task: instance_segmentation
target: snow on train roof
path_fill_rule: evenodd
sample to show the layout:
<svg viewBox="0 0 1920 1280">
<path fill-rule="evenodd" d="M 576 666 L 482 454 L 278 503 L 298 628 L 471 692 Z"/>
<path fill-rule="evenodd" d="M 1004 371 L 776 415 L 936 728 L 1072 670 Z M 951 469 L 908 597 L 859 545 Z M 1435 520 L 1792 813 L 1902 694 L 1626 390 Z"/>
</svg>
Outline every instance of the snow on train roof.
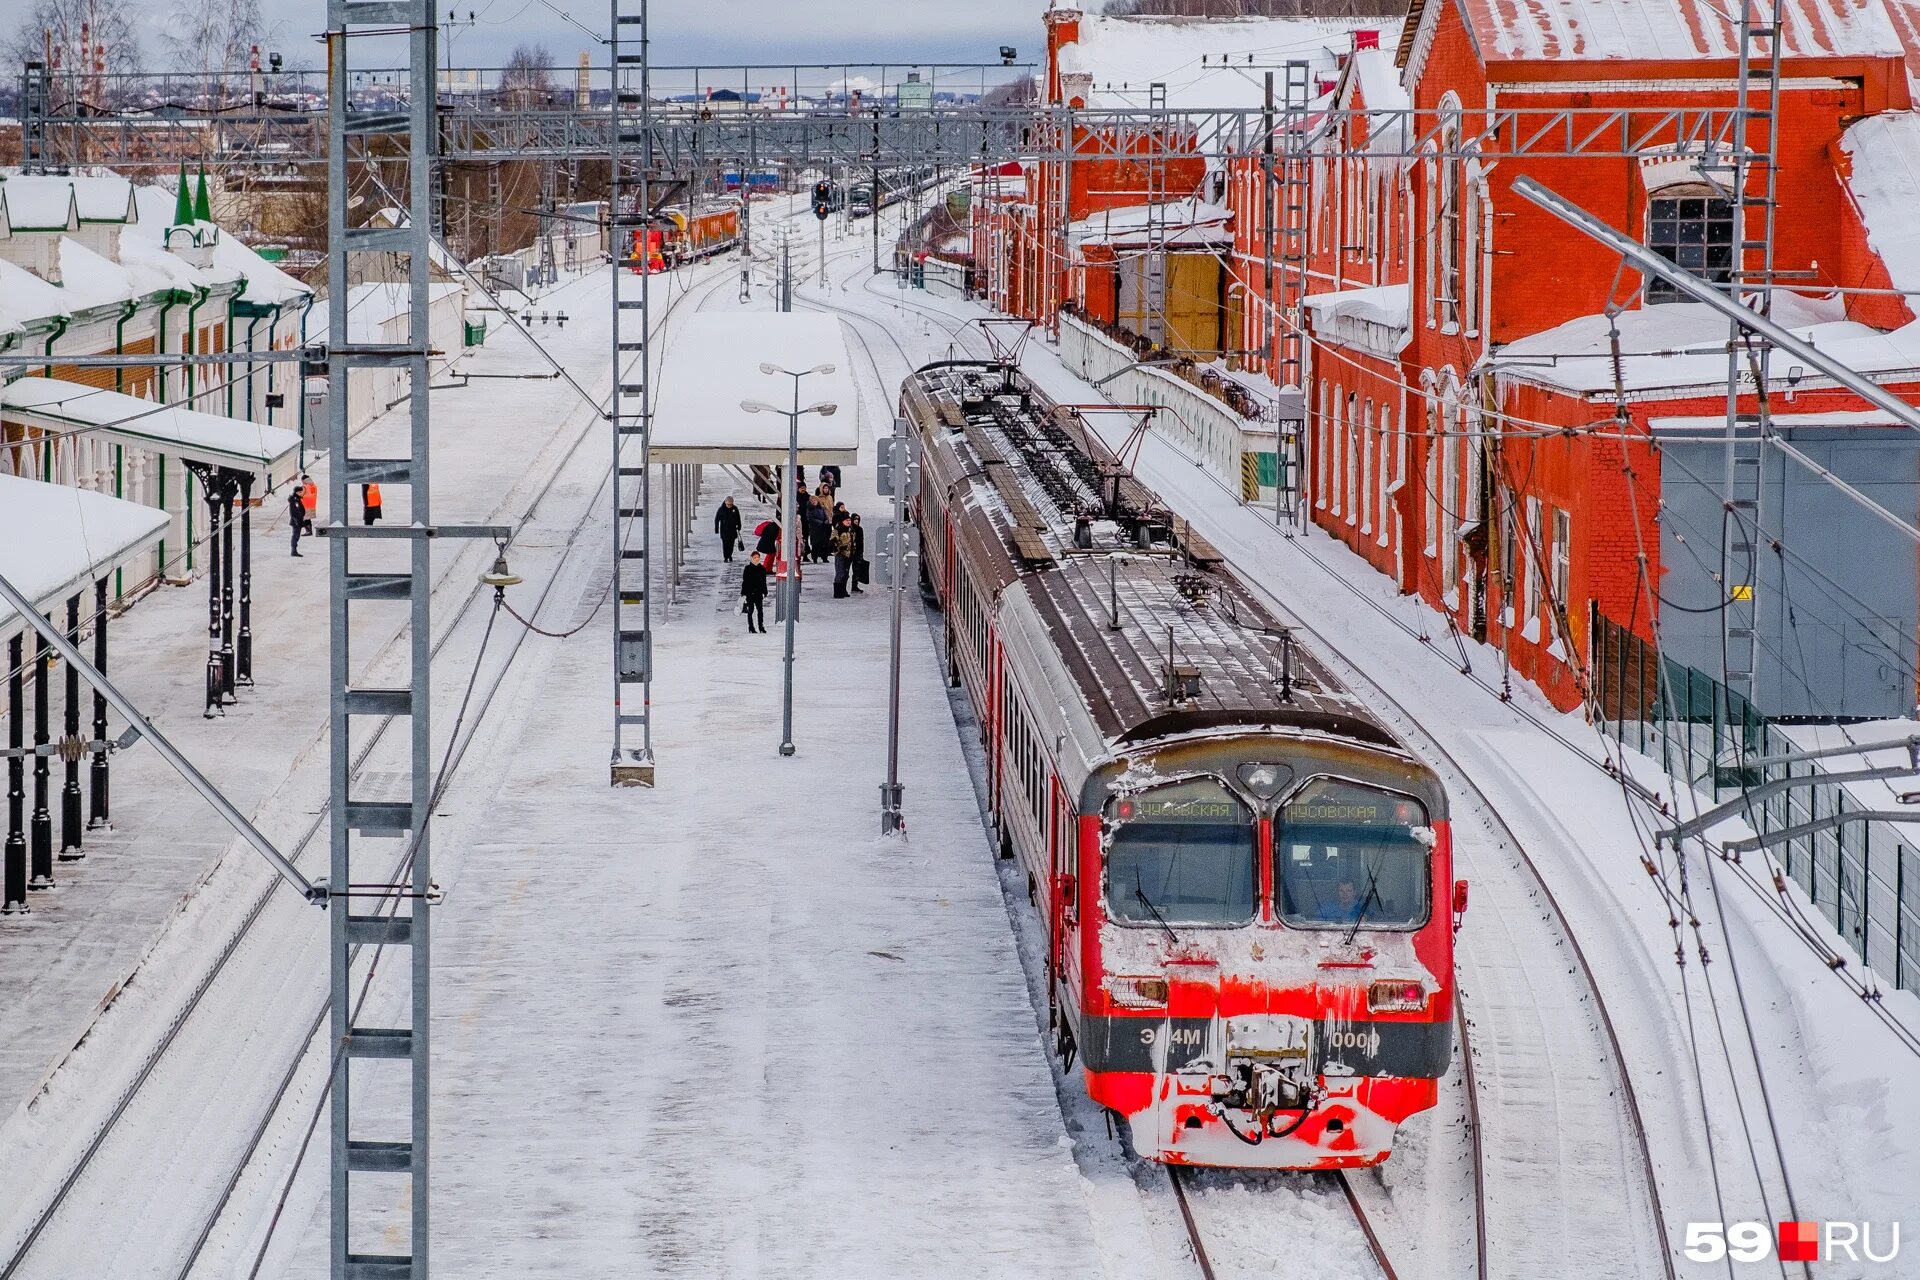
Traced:
<svg viewBox="0 0 1920 1280">
<path fill-rule="evenodd" d="M 858 392 L 840 320 L 818 313 L 717 311 L 696 314 L 674 328 L 658 377 L 652 425 L 652 461 L 784 465 L 789 441 L 789 419 L 785 413 L 745 411 L 742 401 L 759 401 L 786 410 L 794 403 L 794 380 L 782 373 L 761 373 L 762 363 L 797 372 L 831 364 L 834 372 L 800 378 L 799 405 L 833 402 L 838 408 L 832 417 L 803 413 L 797 422 L 801 463 L 852 465 L 857 461 L 859 437 Z"/>
</svg>

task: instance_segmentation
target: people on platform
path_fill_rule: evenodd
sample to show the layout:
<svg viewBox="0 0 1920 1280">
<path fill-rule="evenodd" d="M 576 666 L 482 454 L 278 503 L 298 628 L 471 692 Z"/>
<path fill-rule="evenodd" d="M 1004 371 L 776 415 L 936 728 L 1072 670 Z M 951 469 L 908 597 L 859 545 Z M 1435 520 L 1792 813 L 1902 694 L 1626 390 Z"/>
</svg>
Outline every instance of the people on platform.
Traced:
<svg viewBox="0 0 1920 1280">
<path fill-rule="evenodd" d="M 804 526 L 807 536 L 808 559 L 815 563 L 826 563 L 831 555 L 831 543 L 833 535 L 831 490 L 823 483 L 817 491 L 812 503 L 807 508 Z"/>
<path fill-rule="evenodd" d="M 301 486 L 295 485 L 288 490 L 288 509 L 291 538 L 291 556 L 302 557 L 299 547 L 302 536 L 307 526 L 307 511 Z"/>
<path fill-rule="evenodd" d="M 763 564 L 770 567 L 775 561 L 779 553 L 781 532 L 779 522 L 769 519 L 761 523 L 756 529 L 757 539 L 755 553 L 761 557 Z"/>
<path fill-rule="evenodd" d="M 361 485 L 363 504 L 363 521 L 366 526 L 370 527 L 383 518 L 381 490 L 377 483 L 365 483 Z"/>
<path fill-rule="evenodd" d="M 833 557 L 833 594 L 835 598 L 848 598 L 853 556 L 853 540 L 851 518 L 842 520 L 834 532 L 831 546 Z"/>
<path fill-rule="evenodd" d="M 724 562 L 731 563 L 739 544 L 742 516 L 731 495 L 728 495 L 716 511 L 714 527 L 720 539 Z"/>
<path fill-rule="evenodd" d="M 741 587 L 742 599 L 742 611 L 747 617 L 749 633 L 765 633 L 764 603 L 767 592 L 768 571 L 762 560 L 761 552 L 755 551 L 743 571 Z"/>
<path fill-rule="evenodd" d="M 300 482 L 299 491 L 304 509 L 303 532 L 309 535 L 314 534 L 314 521 L 317 515 L 319 489 L 310 476 L 303 473 Z"/>
<path fill-rule="evenodd" d="M 841 471 L 838 465 L 826 464 L 820 468 L 820 478 L 831 485 L 836 493 L 842 486 Z"/>
</svg>

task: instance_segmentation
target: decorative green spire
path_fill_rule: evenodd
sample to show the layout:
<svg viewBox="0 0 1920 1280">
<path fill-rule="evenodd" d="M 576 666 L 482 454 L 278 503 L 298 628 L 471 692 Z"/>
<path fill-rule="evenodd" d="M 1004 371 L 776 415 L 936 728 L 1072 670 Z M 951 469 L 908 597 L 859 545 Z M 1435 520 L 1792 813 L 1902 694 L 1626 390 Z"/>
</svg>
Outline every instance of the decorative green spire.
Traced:
<svg viewBox="0 0 1920 1280">
<path fill-rule="evenodd" d="M 193 206 L 184 162 L 181 162 L 179 170 L 173 226 L 190 225 L 194 219 Z"/>
<path fill-rule="evenodd" d="M 203 164 L 199 167 L 197 187 L 192 212 L 195 221 L 205 223 L 211 222 L 207 175 Z"/>
</svg>

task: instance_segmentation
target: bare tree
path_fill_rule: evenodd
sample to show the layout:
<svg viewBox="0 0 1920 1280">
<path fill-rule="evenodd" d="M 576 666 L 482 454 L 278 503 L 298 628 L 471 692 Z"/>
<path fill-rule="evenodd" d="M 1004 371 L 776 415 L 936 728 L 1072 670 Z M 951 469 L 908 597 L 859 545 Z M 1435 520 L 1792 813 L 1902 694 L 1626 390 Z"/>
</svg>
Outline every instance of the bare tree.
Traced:
<svg viewBox="0 0 1920 1280">
<path fill-rule="evenodd" d="M 262 20 L 259 0 L 177 0 L 169 12 L 163 40 L 171 58 L 171 69 L 194 72 L 211 89 L 217 83 L 225 88 L 228 78 L 243 76 L 248 70 L 250 49 L 262 39 Z"/>
<path fill-rule="evenodd" d="M 515 47 L 505 64 L 501 79 L 501 93 L 504 98 L 517 105 L 533 105 L 546 101 L 554 91 L 553 58 L 547 47 L 541 44 L 528 45 L 523 43 Z"/>
<path fill-rule="evenodd" d="M 1038 100 L 1038 83 L 1034 77 L 1027 76 L 995 86 L 986 93 L 980 101 L 986 106 L 1012 106 L 1028 104 Z"/>
<path fill-rule="evenodd" d="M 60 71 L 83 76 L 99 69 L 108 73 L 131 73 L 141 71 L 144 61 L 138 33 L 136 0 L 35 0 L 0 44 L 0 52 L 11 75 L 16 75 L 25 60 L 44 61 L 50 52 Z"/>
</svg>

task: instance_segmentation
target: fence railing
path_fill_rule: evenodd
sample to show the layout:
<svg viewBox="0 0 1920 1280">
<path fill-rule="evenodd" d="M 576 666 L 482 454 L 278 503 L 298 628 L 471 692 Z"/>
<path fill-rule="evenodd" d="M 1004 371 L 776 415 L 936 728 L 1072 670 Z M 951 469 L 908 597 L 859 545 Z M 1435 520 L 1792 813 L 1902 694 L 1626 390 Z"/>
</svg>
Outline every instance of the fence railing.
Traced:
<svg viewBox="0 0 1920 1280">
<path fill-rule="evenodd" d="M 1670 778 L 1723 800 L 1743 788 L 1782 778 L 1819 776 L 1832 760 L 1760 767 L 1751 762 L 1792 754 L 1800 748 L 1783 728 L 1768 721 L 1741 695 L 1702 672 L 1659 655 L 1654 646 L 1593 609 L 1590 615 L 1593 710 L 1601 729 L 1625 746 L 1660 763 Z M 1854 821 L 1771 845 L 1768 852 L 1866 965 L 1897 988 L 1920 989 L 1920 850 L 1905 827 L 1883 822 Z M 1761 833 L 1778 832 L 1836 814 L 1881 808 L 1835 782 L 1813 782 L 1755 802 L 1749 822 Z"/>
</svg>

